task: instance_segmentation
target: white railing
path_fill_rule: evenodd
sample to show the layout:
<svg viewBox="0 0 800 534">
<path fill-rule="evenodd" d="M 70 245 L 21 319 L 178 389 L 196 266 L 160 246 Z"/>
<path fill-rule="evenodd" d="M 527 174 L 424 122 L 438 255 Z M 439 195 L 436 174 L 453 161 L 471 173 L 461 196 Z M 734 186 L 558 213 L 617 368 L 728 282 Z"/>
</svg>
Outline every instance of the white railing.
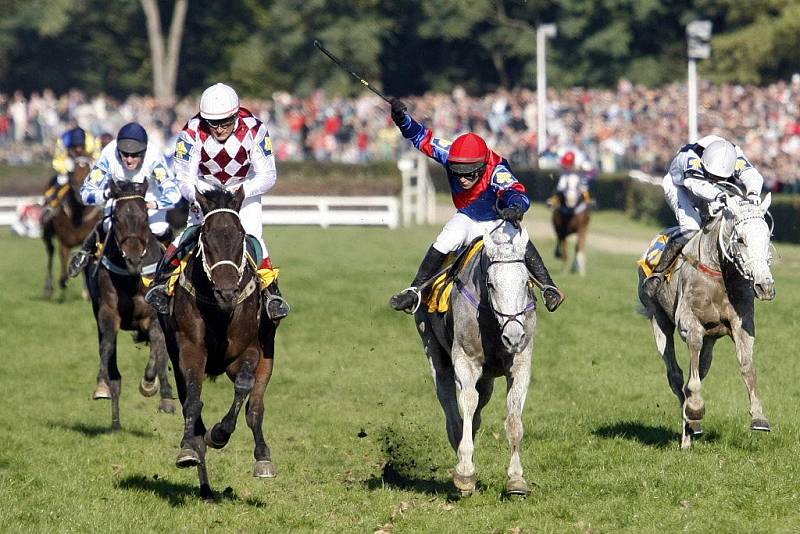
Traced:
<svg viewBox="0 0 800 534">
<path fill-rule="evenodd" d="M 399 227 L 400 217 L 399 202 L 397 198 L 388 196 L 354 197 L 328 196 L 262 196 L 263 221 L 264 225 L 318 225 L 324 228 L 336 225 L 361 225 L 384 226 L 395 228 Z M 0 197 L 0 226 L 10 226 L 18 219 L 17 210 L 24 205 L 41 202 L 41 197 L 29 196 L 27 197 Z"/>
<path fill-rule="evenodd" d="M 402 202 L 403 225 L 408 226 L 412 224 L 431 224 L 435 222 L 436 203 L 435 190 L 428 169 L 428 158 L 422 153 L 416 150 L 405 154 L 398 160 L 398 168 L 401 172 L 402 180 L 402 190 L 401 194 Z"/>
</svg>

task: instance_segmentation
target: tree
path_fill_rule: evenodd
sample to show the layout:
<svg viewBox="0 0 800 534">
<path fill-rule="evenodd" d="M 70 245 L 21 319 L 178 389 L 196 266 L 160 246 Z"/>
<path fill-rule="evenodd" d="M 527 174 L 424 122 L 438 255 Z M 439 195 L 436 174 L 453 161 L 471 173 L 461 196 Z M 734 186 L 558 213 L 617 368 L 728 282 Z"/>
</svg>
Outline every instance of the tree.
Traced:
<svg viewBox="0 0 800 534">
<path fill-rule="evenodd" d="M 169 32 L 166 42 L 162 32 L 161 17 L 156 0 L 141 0 L 142 8 L 145 14 L 147 22 L 147 31 L 151 54 L 153 78 L 153 89 L 154 95 L 159 102 L 166 105 L 170 105 L 174 102 L 181 44 L 188 5 L 188 0 L 176 0 L 172 14 Z"/>
</svg>

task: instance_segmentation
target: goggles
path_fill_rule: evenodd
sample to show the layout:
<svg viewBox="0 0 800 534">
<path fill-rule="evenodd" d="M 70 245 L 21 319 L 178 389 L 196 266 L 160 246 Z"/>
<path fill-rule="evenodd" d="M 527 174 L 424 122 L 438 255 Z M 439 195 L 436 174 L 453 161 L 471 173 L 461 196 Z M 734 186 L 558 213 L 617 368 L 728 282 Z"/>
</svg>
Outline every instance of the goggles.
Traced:
<svg viewBox="0 0 800 534">
<path fill-rule="evenodd" d="M 221 119 L 203 119 L 209 127 L 213 129 L 224 129 L 230 127 L 235 121 L 237 115 L 234 115 L 229 117 Z"/>
</svg>

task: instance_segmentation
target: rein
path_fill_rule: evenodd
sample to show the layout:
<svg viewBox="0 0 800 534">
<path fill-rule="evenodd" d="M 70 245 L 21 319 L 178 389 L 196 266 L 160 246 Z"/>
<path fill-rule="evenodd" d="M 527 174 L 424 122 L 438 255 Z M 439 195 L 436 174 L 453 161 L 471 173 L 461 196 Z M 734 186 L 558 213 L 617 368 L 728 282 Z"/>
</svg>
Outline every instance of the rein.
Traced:
<svg viewBox="0 0 800 534">
<path fill-rule="evenodd" d="M 237 282 L 241 282 L 246 265 L 247 258 L 245 236 L 242 240 L 242 258 L 238 265 L 233 260 L 221 260 L 211 265 L 208 264 L 207 257 L 204 251 L 203 236 L 201 231 L 198 246 L 199 252 L 204 270 L 209 280 L 213 285 L 212 277 L 212 273 L 215 268 L 225 265 L 229 265 L 235 268 L 239 276 Z M 213 214 L 222 213 L 229 213 L 235 215 L 238 220 L 240 216 L 237 211 L 227 208 L 220 208 L 208 212 L 204 217 L 204 221 Z"/>
</svg>

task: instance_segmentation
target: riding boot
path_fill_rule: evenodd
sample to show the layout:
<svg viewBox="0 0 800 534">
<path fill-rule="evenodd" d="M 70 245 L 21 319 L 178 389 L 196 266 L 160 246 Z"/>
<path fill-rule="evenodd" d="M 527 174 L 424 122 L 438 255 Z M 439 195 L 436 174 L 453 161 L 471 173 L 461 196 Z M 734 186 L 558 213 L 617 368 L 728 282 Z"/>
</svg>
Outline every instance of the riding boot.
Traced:
<svg viewBox="0 0 800 534">
<path fill-rule="evenodd" d="M 175 235 L 171 228 L 168 227 L 166 231 L 163 234 L 154 236 L 161 244 L 166 250 L 174 239 Z"/>
<path fill-rule="evenodd" d="M 537 250 L 531 241 L 529 241 L 525 253 L 525 264 L 530 274 L 538 283 L 542 293 L 546 308 L 551 312 L 555 311 L 565 299 L 564 293 L 559 290 L 552 279 L 542 259 Z"/>
<path fill-rule="evenodd" d="M 283 297 L 277 284 L 277 280 L 273 280 L 262 292 L 264 299 L 264 305 L 268 318 L 273 321 L 278 321 L 286 317 L 291 310 L 291 307 Z"/>
<path fill-rule="evenodd" d="M 670 266 L 682 251 L 683 247 L 694 234 L 696 232 L 684 232 L 670 238 L 667 242 L 658 263 L 654 268 L 651 274 L 643 282 L 642 287 L 645 294 L 652 299 L 656 297 L 658 291 L 662 285 L 665 272 Z"/>
<path fill-rule="evenodd" d="M 390 306 L 397 311 L 405 311 L 409 312 L 413 311 L 421 297 L 417 288 L 429 281 L 441 268 L 448 254 L 439 252 L 432 245 L 427 252 L 410 287 L 392 296 L 390 300 Z"/>
<path fill-rule="evenodd" d="M 181 262 L 197 244 L 199 233 L 199 227 L 191 226 L 184 231 L 177 247 L 170 243 L 159 262 L 153 275 L 152 285 L 145 295 L 144 300 L 149 304 L 160 314 L 167 314 L 169 301 L 169 281 L 175 270 L 180 266 Z"/>
<path fill-rule="evenodd" d="M 83 271 L 88 264 L 91 256 L 95 254 L 97 250 L 97 243 L 103 240 L 102 221 L 100 221 L 84 240 L 79 250 L 74 253 L 71 258 L 68 267 L 68 275 L 73 278 Z"/>
</svg>

